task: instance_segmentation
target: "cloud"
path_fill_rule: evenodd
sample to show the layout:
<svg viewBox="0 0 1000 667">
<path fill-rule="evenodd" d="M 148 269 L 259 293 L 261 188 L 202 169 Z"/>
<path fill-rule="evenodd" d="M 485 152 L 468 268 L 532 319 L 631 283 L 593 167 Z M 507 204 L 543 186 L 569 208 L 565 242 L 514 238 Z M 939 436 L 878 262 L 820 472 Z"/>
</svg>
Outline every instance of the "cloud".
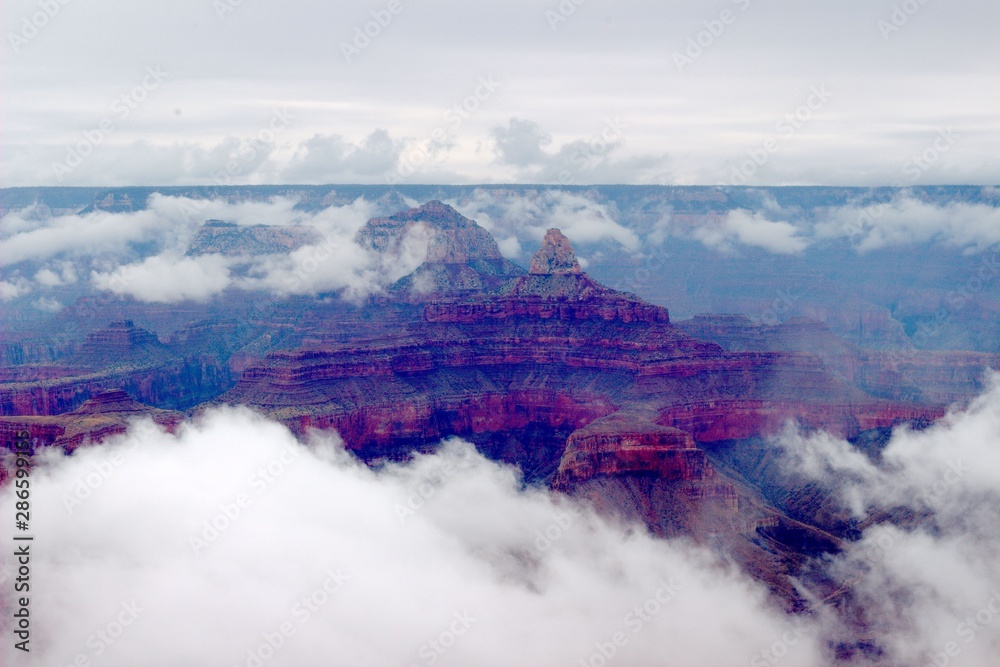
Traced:
<svg viewBox="0 0 1000 667">
<path fill-rule="evenodd" d="M 860 251 L 930 242 L 940 242 L 956 247 L 980 250 L 1000 241 L 1000 208 L 986 204 L 959 202 L 925 202 L 904 191 L 887 202 L 856 206 L 847 206 L 829 210 L 816 227 L 816 235 L 820 238 L 849 237 Z"/>
<path fill-rule="evenodd" d="M 498 240 L 498 246 L 501 253 L 506 259 L 516 260 L 522 255 L 522 248 L 520 242 L 516 236 L 510 236 L 505 238 Z"/>
<path fill-rule="evenodd" d="M 982 396 L 921 432 L 898 428 L 875 464 L 830 435 L 786 433 L 778 443 L 798 456 L 798 471 L 834 489 L 850 486 L 866 517 L 900 516 L 908 507 L 912 521 L 896 525 L 881 518 L 840 553 L 814 562 L 838 587 L 838 603 L 807 617 L 788 616 L 769 605 L 765 590 L 716 557 L 682 540 L 657 540 L 640 528 L 609 524 L 585 507 L 543 489 L 523 486 L 514 469 L 484 459 L 467 443 L 451 438 L 435 453 L 371 469 L 356 461 L 333 434 L 315 434 L 303 445 L 283 427 L 243 408 L 210 409 L 171 435 L 144 421 L 102 445 L 80 448 L 71 457 L 52 450 L 39 454 L 32 479 L 32 519 L 38 547 L 32 554 L 32 582 L 45 582 L 32 595 L 32 653 L 17 659 L 25 665 L 72 664 L 78 654 L 111 665 L 149 664 L 148 655 L 168 664 L 247 664 L 300 665 L 335 656 L 345 664 L 535 665 L 576 664 L 611 651 L 620 664 L 657 664 L 666 653 L 681 664 L 768 664 L 773 657 L 805 667 L 834 664 L 830 646 L 862 636 L 886 664 L 935 664 L 950 656 L 956 665 L 993 665 L 1000 653 L 1000 570 L 1000 447 L 1000 380 Z M 12 512 L 13 487 L 0 489 L 0 512 Z M 13 571 L 12 554 L 3 553 L 0 569 Z M 842 664 L 871 664 L 858 656 Z"/>
<path fill-rule="evenodd" d="M 32 652 L 16 658 L 23 665 L 71 664 L 80 654 L 109 666 L 144 664 L 253 664 L 263 654 L 268 665 L 309 665 L 333 659 L 346 665 L 552 665 L 601 660 L 611 650 L 620 664 L 657 664 L 666 653 L 680 664 L 743 664 L 787 630 L 788 618 L 768 605 L 765 591 L 707 553 L 680 541 L 667 542 L 605 523 L 586 509 L 541 489 L 523 488 L 513 469 L 482 459 L 469 444 L 450 439 L 437 453 L 372 471 L 354 460 L 333 435 L 317 436 L 305 447 L 282 427 L 243 409 L 213 409 L 171 436 L 146 423 L 100 446 L 80 449 L 68 457 L 52 452 L 42 455 L 32 478 L 32 517 L 36 538 L 31 581 L 43 583 L 31 595 Z M 804 666 L 820 665 L 818 643 L 807 638 L 793 647 L 788 659 Z M 14 497 L 10 485 L 0 495 L 0 508 L 12 516 Z M 9 571 L 13 559 L 6 549 L 1 562 Z M 130 621 L 119 633 L 118 618 Z M 12 656 L 9 640 L 0 650 Z"/>
<path fill-rule="evenodd" d="M 552 136 L 541 128 L 539 124 L 533 121 L 516 118 L 511 118 L 506 127 L 500 126 L 493 128 L 492 135 L 495 142 L 495 153 L 500 163 L 520 167 L 528 167 L 544 164 L 552 157 L 542 149 L 552 143 Z"/>
<path fill-rule="evenodd" d="M 9 301 L 20 297 L 31 292 L 31 286 L 29 282 L 22 278 L 18 278 L 12 281 L 6 280 L 0 281 L 0 300 L 5 301 Z"/>
<path fill-rule="evenodd" d="M 40 260 L 63 254 L 76 256 L 101 254 L 106 252 L 124 254 L 130 245 L 148 239 L 164 227 L 162 217 L 153 209 L 129 214 L 115 214 L 99 211 L 83 215 L 60 215 L 44 221 L 30 220 L 20 210 L 5 215 L 0 228 L 4 231 L 11 229 L 17 231 L 0 239 L 0 265 L 16 264 L 23 261 Z"/>
<path fill-rule="evenodd" d="M 553 143 L 551 135 L 536 122 L 512 117 L 505 126 L 495 126 L 491 131 L 497 163 L 515 168 L 516 182 L 537 183 L 559 183 L 565 185 L 584 183 L 662 183 L 667 159 L 665 155 L 635 155 L 617 159 L 612 156 L 625 146 L 628 125 L 618 117 L 604 118 L 603 125 L 597 125 L 591 135 L 562 143 L 554 153 L 545 149 Z"/>
<path fill-rule="evenodd" d="M 1000 523 L 1000 375 L 993 375 L 988 391 L 963 410 L 955 409 L 934 425 L 921 431 L 897 428 L 877 464 L 861 455 L 847 443 L 823 434 L 808 437 L 787 432 L 779 441 L 798 472 L 836 492 L 859 517 L 909 516 L 916 520 L 898 526 L 882 520 L 866 528 L 861 539 L 848 545 L 844 553 L 828 562 L 828 570 L 835 580 L 848 581 L 848 591 L 864 615 L 864 623 L 880 636 L 891 664 L 943 664 L 941 655 L 958 665 L 993 665 L 1000 656 L 1000 633 L 995 622 L 1000 616 L 1000 537 L 995 529 Z"/>
<path fill-rule="evenodd" d="M 259 259 L 251 271 L 251 277 L 239 281 L 238 285 L 245 289 L 263 289 L 279 295 L 298 294 L 315 294 L 340 290 L 346 299 L 355 301 L 381 291 L 386 286 L 415 270 L 426 258 L 430 241 L 429 229 L 419 225 L 411 228 L 398 247 L 380 255 L 358 245 L 354 240 L 355 234 L 374 213 L 374 205 L 360 197 L 348 206 L 326 208 L 310 216 L 301 223 L 314 228 L 321 238 L 318 242 L 300 247 L 287 254 L 269 256 Z"/>
<path fill-rule="evenodd" d="M 47 214 L 35 206 L 9 212 L 0 221 L 0 266 L 43 260 L 55 257 L 135 257 L 139 246 L 146 248 L 153 246 L 159 251 L 184 252 L 189 242 L 207 219 L 224 219 L 247 225 L 258 224 L 288 225 L 300 223 L 313 215 L 294 210 L 298 200 L 281 197 L 276 197 L 263 202 L 250 200 L 232 201 L 224 198 L 200 199 L 152 193 L 141 211 L 111 212 L 100 209 L 78 214 Z M 64 262 L 57 263 L 64 285 L 72 282 L 76 270 Z M 42 267 L 36 277 L 40 282 L 53 280 L 54 270 Z"/>
<path fill-rule="evenodd" d="M 708 220 L 691 231 L 691 236 L 709 247 L 725 251 L 731 251 L 737 243 L 743 245 L 762 248 L 774 253 L 785 254 L 796 254 L 808 247 L 809 241 L 799 235 L 801 230 L 789 222 L 768 220 L 763 214 L 742 209 L 737 209 L 727 213 L 720 221 Z"/>
<path fill-rule="evenodd" d="M 315 135 L 302 143 L 282 173 L 285 182 L 302 183 L 355 182 L 382 182 L 384 174 L 395 169 L 404 143 L 393 139 L 385 129 L 375 129 L 357 145 L 338 135 Z"/>
<path fill-rule="evenodd" d="M 78 279 L 75 268 L 72 262 L 61 262 L 55 267 L 58 271 L 48 268 L 44 268 L 38 271 L 35 275 L 35 281 L 41 285 L 47 287 L 54 287 L 75 284 Z"/>
<path fill-rule="evenodd" d="M 48 297 L 41 297 L 32 302 L 32 306 L 38 310 L 45 312 L 53 313 L 61 311 L 64 307 L 62 303 L 55 299 Z"/>
<path fill-rule="evenodd" d="M 354 301 L 376 292 L 415 269 L 427 257 L 427 230 L 415 229 L 397 250 L 382 257 L 356 245 L 353 235 L 375 212 L 375 203 L 359 198 L 350 204 L 309 211 L 298 209 L 296 198 L 276 197 L 263 201 L 243 199 L 199 199 L 152 194 L 145 210 L 115 214 L 100 210 L 81 215 L 40 216 L 33 208 L 7 214 L 1 223 L 6 235 L 0 242 L 0 250 L 8 263 L 35 262 L 65 255 L 91 261 L 91 286 L 151 302 L 204 301 L 230 287 L 248 290 L 262 290 L 281 295 L 342 291 L 345 297 Z M 221 219 L 241 226 L 264 225 L 309 229 L 317 241 L 290 251 L 236 258 L 210 254 L 184 256 L 198 231 L 207 219 Z M 77 271 L 70 260 L 59 260 L 34 272 L 35 281 L 46 288 L 74 283 Z M 7 300 L 31 291 L 31 284 L 23 280 L 4 283 L 2 295 Z"/>
<path fill-rule="evenodd" d="M 120 295 L 129 295 L 141 301 L 167 303 L 190 300 L 203 302 L 226 289 L 231 284 L 230 267 L 232 260 L 217 254 L 208 254 L 191 257 L 164 254 L 147 258 L 141 262 L 122 266 L 109 273 L 93 273 L 91 280 L 98 289 L 107 290 Z"/>
<path fill-rule="evenodd" d="M 630 250 L 638 249 L 639 239 L 635 232 L 625 227 L 616 221 L 607 205 L 595 202 L 584 196 L 560 190 L 546 192 L 548 208 L 544 217 L 544 227 L 559 227 L 571 240 L 580 243 L 593 243 L 605 240 L 613 240 Z"/>
<path fill-rule="evenodd" d="M 504 238 L 512 250 L 511 237 L 534 252 L 548 228 L 559 227 L 575 246 L 614 241 L 631 250 L 638 249 L 640 241 L 637 234 L 617 221 L 615 214 L 609 205 L 595 201 L 585 194 L 556 189 L 549 189 L 521 194 L 496 194 L 477 188 L 469 197 L 449 202 L 465 216 L 474 219 L 496 236 Z"/>
</svg>

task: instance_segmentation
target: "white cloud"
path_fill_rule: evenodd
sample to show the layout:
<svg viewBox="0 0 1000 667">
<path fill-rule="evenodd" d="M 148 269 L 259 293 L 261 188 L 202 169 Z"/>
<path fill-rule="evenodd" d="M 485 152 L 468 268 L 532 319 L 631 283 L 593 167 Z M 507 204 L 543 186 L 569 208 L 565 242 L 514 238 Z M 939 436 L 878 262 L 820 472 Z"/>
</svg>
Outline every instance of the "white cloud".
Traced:
<svg viewBox="0 0 1000 667">
<path fill-rule="evenodd" d="M 511 236 L 498 240 L 498 246 L 501 253 L 506 259 L 516 260 L 521 256 L 522 250 L 520 242 L 516 236 Z"/>
<path fill-rule="evenodd" d="M 134 245 L 142 243 L 154 243 L 160 250 L 183 253 L 201 225 L 208 219 L 222 219 L 242 225 L 268 224 L 281 226 L 312 223 L 314 217 L 318 224 L 336 214 L 330 213 L 313 214 L 295 209 L 297 200 L 281 197 L 260 201 L 233 198 L 196 199 L 155 194 L 150 195 L 146 208 L 140 211 L 115 213 L 97 209 L 85 214 L 40 215 L 34 206 L 7 213 L 0 222 L 0 265 L 9 265 L 21 262 L 43 260 L 58 256 L 91 257 L 107 255 L 126 256 L 134 253 Z M 75 272 L 71 265 L 63 262 L 52 265 L 59 270 L 59 280 L 64 284 L 74 282 Z M 55 268 L 42 268 L 35 278 L 53 284 Z"/>
<path fill-rule="evenodd" d="M 339 135 L 316 135 L 301 143 L 283 171 L 282 181 L 294 183 L 361 182 L 384 183 L 384 174 L 395 170 L 402 148 L 402 142 L 394 139 L 385 130 L 375 129 L 357 145 Z"/>
<path fill-rule="evenodd" d="M 1 222 L 7 237 L 0 240 L 0 251 L 9 263 L 43 260 L 62 255 L 93 258 L 91 282 L 96 288 L 152 302 L 203 301 L 231 286 L 251 290 L 266 290 L 280 295 L 305 294 L 343 290 L 346 297 L 353 300 L 372 294 L 415 269 L 427 255 L 426 230 L 414 229 L 397 251 L 380 258 L 355 244 L 354 235 L 374 213 L 374 204 L 360 197 L 349 205 L 328 207 L 316 212 L 297 209 L 297 200 L 278 196 L 264 201 L 237 199 L 194 199 L 153 194 L 144 211 L 125 213 L 94 212 L 83 215 L 61 215 L 45 219 L 30 209 L 9 213 Z M 317 241 L 288 252 L 236 259 L 211 254 L 188 257 L 183 255 L 200 227 L 207 219 L 222 219 L 242 226 L 263 225 L 307 228 L 314 231 Z M 53 287 L 77 281 L 73 262 L 59 260 L 36 271 L 34 278 L 42 286 Z M 13 298 L 30 290 L 30 284 L 24 281 L 4 283 L 3 298 Z M 122 258 L 134 258 L 138 243 L 152 243 L 158 250 L 156 254 L 121 264 Z M 230 274 L 239 264 L 247 269 L 239 278 Z"/>
<path fill-rule="evenodd" d="M 91 280 L 98 289 L 107 290 L 120 295 L 129 295 L 141 301 L 167 303 L 189 300 L 204 301 L 227 288 L 231 284 L 230 267 L 233 261 L 219 254 L 209 254 L 192 257 L 178 256 L 174 254 L 164 254 L 147 258 L 141 262 L 121 266 L 108 273 L 93 273 Z"/>
<path fill-rule="evenodd" d="M 69 261 L 60 263 L 54 267 L 57 271 L 50 268 L 44 268 L 38 271 L 35 275 L 35 281 L 41 285 L 47 287 L 65 286 L 76 283 L 78 279 L 74 265 Z"/>
<path fill-rule="evenodd" d="M 548 228 L 556 227 L 561 229 L 574 245 L 616 241 L 629 250 L 637 250 L 640 242 L 637 233 L 619 223 L 608 205 L 598 202 L 583 194 L 557 189 L 550 189 L 520 193 L 493 193 L 477 188 L 467 199 L 449 202 L 464 215 L 479 222 L 497 237 L 507 237 L 505 241 L 513 250 L 512 237 L 533 253 Z"/>
<path fill-rule="evenodd" d="M 589 510 L 542 489 L 522 488 L 512 469 L 482 459 L 470 445 L 452 439 L 436 454 L 372 470 L 353 460 L 334 436 L 316 436 L 306 448 L 282 427 L 244 409 L 211 410 L 171 435 L 147 425 L 68 457 L 52 450 L 40 456 L 31 484 L 37 543 L 48 546 L 32 554 L 33 581 L 46 582 L 32 598 L 32 651 L 23 664 L 71 664 L 79 653 L 93 659 L 97 635 L 133 600 L 142 613 L 102 654 L 103 665 L 146 664 L 151 654 L 170 664 L 243 664 L 285 621 L 293 631 L 266 664 L 297 665 L 333 655 L 346 664 L 422 664 L 431 652 L 439 665 L 580 664 L 623 631 L 615 660 L 624 664 L 658 664 L 665 652 L 682 664 L 766 664 L 760 653 L 779 644 L 786 663 L 814 667 L 833 663 L 825 648 L 849 636 L 854 621 L 890 664 L 932 664 L 936 655 L 950 651 L 956 665 L 993 665 L 1000 653 L 996 591 L 1000 591 L 1000 446 L 1000 381 L 983 396 L 923 431 L 897 430 L 876 466 L 830 435 L 785 433 L 782 443 L 799 458 L 799 469 L 836 490 L 849 487 L 870 517 L 914 509 L 916 526 L 872 525 L 840 554 L 815 562 L 842 592 L 840 621 L 826 611 L 798 620 L 769 606 L 764 588 L 684 540 L 655 540 L 639 530 L 606 524 Z M 676 583 L 677 594 L 640 622 L 633 610 L 654 599 L 663 581 Z M 449 631 L 457 613 L 474 619 L 440 656 L 430 643 Z M 318 596 L 307 619 L 300 601 L 321 590 L 330 570 L 347 576 L 338 590 Z M 11 486 L 0 491 L 0 511 L 9 512 L 15 500 Z M 5 551 L 0 566 L 12 570 L 12 555 Z M 804 631 L 788 641 L 793 623 Z"/>
<path fill-rule="evenodd" d="M 635 232 L 623 226 L 616 221 L 606 205 L 595 202 L 584 196 L 562 190 L 546 191 L 545 203 L 549 206 L 542 221 L 545 228 L 552 227 L 560 228 L 567 237 L 578 243 L 592 243 L 604 240 L 615 240 L 631 251 L 639 248 L 639 239 Z M 545 231 L 539 227 L 539 239 Z"/>
<path fill-rule="evenodd" d="M 31 260 L 41 260 L 65 253 L 77 256 L 98 254 L 106 252 L 124 253 L 130 244 L 148 239 L 158 230 L 162 228 L 163 221 L 154 209 L 130 214 L 115 214 L 98 211 L 84 215 L 61 215 L 40 223 L 27 221 L 19 210 L 8 214 L 3 219 L 3 229 L 26 229 L 0 239 L 0 265 L 8 265 Z"/>
<path fill-rule="evenodd" d="M 57 300 L 49 297 L 41 297 L 32 302 L 32 306 L 38 310 L 45 312 L 53 313 L 58 312 L 64 308 L 63 304 Z"/>
<path fill-rule="evenodd" d="M 817 238 L 850 237 L 860 251 L 934 241 L 963 248 L 970 247 L 980 250 L 1000 241 L 1000 208 L 985 204 L 925 202 L 904 191 L 889 202 L 859 206 L 849 206 L 832 209 L 816 227 Z"/>
<path fill-rule="evenodd" d="M 513 168 L 514 182 L 575 184 L 588 183 L 663 183 L 668 160 L 665 154 L 658 155 L 650 154 L 618 156 L 626 144 L 628 124 L 616 115 L 602 120 L 595 119 L 596 123 L 589 135 L 564 141 L 553 153 L 545 149 L 553 143 L 552 135 L 535 122 L 514 117 L 509 119 L 506 126 L 495 126 L 491 131 L 497 163 L 502 167 Z"/>
<path fill-rule="evenodd" d="M 915 527 L 903 528 L 882 522 L 865 529 L 862 540 L 848 545 L 844 553 L 831 561 L 829 572 L 837 580 L 852 582 L 849 587 L 872 631 L 881 636 L 894 664 L 942 664 L 939 653 L 958 665 L 994 665 L 1000 656 L 1000 632 L 995 621 L 1000 617 L 1000 598 L 992 598 L 1000 589 L 1000 537 L 995 529 L 1000 523 L 1000 376 L 993 376 L 990 389 L 963 410 L 954 410 L 933 426 L 921 431 L 898 428 L 883 452 L 881 465 L 874 465 L 846 443 L 821 433 L 809 438 L 787 433 L 780 441 L 801 473 L 842 495 L 859 516 L 906 516 L 908 509 L 916 519 Z M 981 611 L 980 626 L 969 622 Z"/>
<path fill-rule="evenodd" d="M 355 462 L 333 437 L 316 438 L 307 449 L 280 426 L 241 409 L 213 410 L 172 436 L 147 425 L 101 446 L 42 456 L 32 478 L 32 518 L 38 547 L 32 554 L 32 581 L 44 582 L 31 597 L 32 652 L 16 658 L 23 665 L 71 664 L 78 654 L 94 659 L 97 646 L 105 648 L 100 664 L 254 664 L 249 654 L 265 643 L 266 665 L 309 665 L 333 659 L 342 664 L 528 665 L 542 667 L 588 661 L 620 633 L 615 662 L 623 664 L 659 664 L 665 654 L 680 664 L 742 664 L 783 635 L 790 619 L 767 603 L 765 591 L 710 555 L 681 541 L 666 542 L 604 523 L 588 510 L 542 490 L 524 489 L 511 469 L 482 459 L 470 445 L 453 439 L 437 454 L 373 471 Z M 142 612 L 108 647 L 96 637 L 132 601 Z M 807 636 L 790 649 L 789 664 L 819 666 L 817 642 Z M 287 621 L 291 632 L 277 651 L 267 651 L 265 641 Z M 0 494 L 0 509 L 12 517 L 14 497 L 10 485 Z M 322 591 L 331 571 L 345 580 Z M 11 552 L 5 549 L 1 563 L 13 568 Z M 13 655 L 11 640 L 0 651 Z"/>
<path fill-rule="evenodd" d="M 709 221 L 693 230 L 691 235 L 709 247 L 727 251 L 732 250 L 735 243 L 762 248 L 771 252 L 783 254 L 794 254 L 800 252 L 809 246 L 809 241 L 799 235 L 801 230 L 789 222 L 768 220 L 763 214 L 742 209 L 737 209 L 727 213 L 725 217 L 718 221 Z"/>
<path fill-rule="evenodd" d="M 22 278 L 18 278 L 12 281 L 8 280 L 0 280 L 0 300 L 9 301 L 17 298 L 31 292 L 31 286 L 29 282 Z"/>
<path fill-rule="evenodd" d="M 301 223 L 315 229 L 322 239 L 318 242 L 298 248 L 287 254 L 260 258 L 254 267 L 250 278 L 239 281 L 237 286 L 248 289 L 263 289 L 278 294 L 312 294 L 343 290 L 343 297 L 356 301 L 376 292 L 416 269 L 426 259 L 430 237 L 427 226 L 418 225 L 411 228 L 398 247 L 383 255 L 378 255 L 355 243 L 354 235 L 373 214 L 373 204 L 360 198 L 350 205 L 326 208 L 303 219 Z"/>
</svg>

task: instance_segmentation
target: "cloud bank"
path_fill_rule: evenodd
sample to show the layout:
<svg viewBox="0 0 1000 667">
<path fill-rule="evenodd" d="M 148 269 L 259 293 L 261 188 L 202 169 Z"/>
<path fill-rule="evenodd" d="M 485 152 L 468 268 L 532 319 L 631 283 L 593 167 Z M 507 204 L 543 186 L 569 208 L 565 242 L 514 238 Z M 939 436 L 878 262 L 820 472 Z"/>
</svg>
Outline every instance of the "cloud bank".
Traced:
<svg viewBox="0 0 1000 667">
<path fill-rule="evenodd" d="M 230 288 L 265 292 L 282 296 L 340 291 L 345 298 L 357 300 L 377 292 L 417 267 L 425 258 L 429 238 L 409 238 L 397 252 L 379 256 L 353 242 L 356 231 L 377 212 L 373 203 L 361 198 L 342 206 L 331 206 L 315 212 L 299 210 L 295 199 L 277 196 L 266 201 L 187 198 L 154 194 L 143 211 L 119 213 L 96 210 L 88 213 L 51 215 L 32 207 L 9 213 L 0 223 L 0 262 L 8 267 L 0 285 L 0 298 L 11 300 L 39 290 L 75 285 L 79 275 L 89 275 L 89 286 L 146 302 L 173 303 L 189 300 L 204 301 Z M 300 233 L 303 243 L 280 245 L 250 255 L 191 251 L 207 220 L 222 220 L 243 228 L 266 226 Z M 33 283 L 20 275 L 23 268 L 29 268 Z"/>
<path fill-rule="evenodd" d="M 897 429 L 877 464 L 846 443 L 823 433 L 807 437 L 790 431 L 778 441 L 794 470 L 823 485 L 869 528 L 842 555 L 827 562 L 828 571 L 838 580 L 849 582 L 847 591 L 873 635 L 880 637 L 890 665 L 994 665 L 1000 656 L 1000 492 L 1000 375 L 993 375 L 990 389 L 962 411 L 954 410 L 930 428 L 920 431 Z M 902 520 L 895 524 L 877 520 L 888 515 Z"/>
<path fill-rule="evenodd" d="M 988 393 L 924 431 L 897 430 L 876 464 L 829 435 L 786 433 L 779 441 L 796 471 L 823 484 L 866 523 L 861 538 L 816 564 L 840 585 L 838 615 L 821 603 L 811 617 L 790 617 L 770 604 L 763 588 L 707 552 L 680 540 L 653 540 L 641 528 L 613 525 L 564 497 L 523 485 L 514 469 L 485 460 L 467 443 L 451 438 L 434 454 L 370 469 L 355 460 L 332 433 L 298 442 L 285 428 L 243 408 L 212 409 L 170 435 L 145 421 L 102 445 L 82 448 L 70 456 L 43 452 L 32 477 L 33 523 L 37 528 L 32 574 L 33 651 L 14 664 L 70 664 L 80 656 L 102 665 L 305 665 L 336 658 L 341 664 L 460 665 L 613 664 L 662 664 L 665 656 L 680 664 L 831 665 L 839 641 L 861 637 L 874 651 L 836 664 L 917 665 L 943 664 L 980 667 L 1000 658 L 1000 408 L 1000 385 L 995 378 Z M 0 495 L 0 511 L 11 512 L 14 498 L 9 485 Z M 9 574 L 15 564 L 6 552 L 0 565 Z"/>
<path fill-rule="evenodd" d="M 103 445 L 79 450 L 70 458 L 48 453 L 33 474 L 33 525 L 38 527 L 32 562 L 33 652 L 11 664 L 71 664 L 80 654 L 101 665 L 255 665 L 311 665 L 332 660 L 345 665 L 505 665 L 602 664 L 611 654 L 619 664 L 660 664 L 665 654 L 682 664 L 743 664 L 787 629 L 788 618 L 767 604 L 765 591 L 707 553 L 680 542 L 657 541 L 640 530 L 611 526 L 585 509 L 542 490 L 522 488 L 515 470 L 482 459 L 468 443 L 450 439 L 438 453 L 373 471 L 356 462 L 333 436 L 317 436 L 304 446 L 281 426 L 241 409 L 212 410 L 171 436 L 146 423 Z M 795 664 L 819 665 L 819 647 L 805 638 L 794 647 Z M 12 494 L 7 488 L 0 507 L 11 510 Z"/>
</svg>

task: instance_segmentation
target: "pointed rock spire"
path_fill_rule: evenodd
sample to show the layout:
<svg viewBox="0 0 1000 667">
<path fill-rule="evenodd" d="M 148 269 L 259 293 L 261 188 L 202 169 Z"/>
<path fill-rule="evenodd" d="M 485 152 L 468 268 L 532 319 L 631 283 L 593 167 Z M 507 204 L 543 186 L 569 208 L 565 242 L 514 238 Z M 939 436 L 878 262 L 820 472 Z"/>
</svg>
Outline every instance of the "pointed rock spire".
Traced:
<svg viewBox="0 0 1000 667">
<path fill-rule="evenodd" d="M 532 259 L 530 265 L 530 274 L 540 275 L 567 274 L 581 274 L 582 271 L 568 238 L 558 229 L 553 228 L 547 230 L 541 247 Z"/>
</svg>

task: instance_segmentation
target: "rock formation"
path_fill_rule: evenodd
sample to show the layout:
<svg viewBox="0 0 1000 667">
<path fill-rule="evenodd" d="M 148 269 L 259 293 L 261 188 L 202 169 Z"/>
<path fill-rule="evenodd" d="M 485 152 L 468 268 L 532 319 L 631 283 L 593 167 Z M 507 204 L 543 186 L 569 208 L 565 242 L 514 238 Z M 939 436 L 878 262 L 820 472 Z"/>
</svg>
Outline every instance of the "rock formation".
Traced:
<svg viewBox="0 0 1000 667">
<path fill-rule="evenodd" d="M 553 275 L 580 274 L 582 270 L 568 239 L 560 230 L 554 228 L 547 230 L 540 249 L 531 260 L 529 273 L 537 275 Z"/>
<path fill-rule="evenodd" d="M 226 319 L 207 312 L 163 339 L 128 320 L 100 326 L 68 352 L 37 353 L 42 362 L 0 368 L 0 434 L 24 427 L 44 442 L 68 447 L 124 429 L 130 417 L 147 413 L 165 424 L 181 417 L 166 411 L 223 403 L 247 404 L 302 433 L 311 428 L 336 428 L 349 448 L 364 460 L 402 458 L 454 434 L 472 440 L 487 456 L 520 465 L 528 482 L 547 484 L 627 519 L 643 521 L 653 532 L 720 544 L 792 604 L 800 604 L 788 577 L 801 554 L 833 549 L 850 525 L 826 516 L 824 508 L 783 502 L 774 475 L 744 475 L 740 468 L 766 459 L 754 446 L 792 421 L 856 439 L 903 422 L 927 423 L 940 416 L 972 372 L 951 373 L 948 363 L 972 364 L 953 355 L 930 362 L 897 360 L 893 371 L 885 353 L 858 350 L 803 320 L 763 328 L 744 319 L 704 318 L 673 325 L 667 309 L 601 285 L 583 272 L 567 237 L 550 228 L 526 272 L 503 257 L 490 233 L 446 204 L 435 202 L 369 221 L 357 234 L 356 243 L 389 261 L 413 250 L 414 240 L 423 242 L 424 263 L 363 307 L 298 296 Z M 930 382 L 919 396 L 890 392 L 897 375 Z M 236 253 L 227 246 L 232 228 L 222 223 L 204 247 Z M 150 321 L 170 322 L 170 313 L 149 306 Z M 24 358 L 27 347 L 5 347 L 5 356 Z"/>
<path fill-rule="evenodd" d="M 425 245 L 425 258 L 417 270 L 403 277 L 393 286 L 392 291 L 397 298 L 417 302 L 446 295 L 492 292 L 511 277 L 523 274 L 523 270 L 502 256 L 495 240 L 487 231 L 446 204 L 435 200 L 416 208 L 406 210 L 387 217 L 370 219 L 356 235 L 356 242 L 363 247 L 384 256 L 397 257 L 413 251 L 415 246 Z"/>
</svg>

